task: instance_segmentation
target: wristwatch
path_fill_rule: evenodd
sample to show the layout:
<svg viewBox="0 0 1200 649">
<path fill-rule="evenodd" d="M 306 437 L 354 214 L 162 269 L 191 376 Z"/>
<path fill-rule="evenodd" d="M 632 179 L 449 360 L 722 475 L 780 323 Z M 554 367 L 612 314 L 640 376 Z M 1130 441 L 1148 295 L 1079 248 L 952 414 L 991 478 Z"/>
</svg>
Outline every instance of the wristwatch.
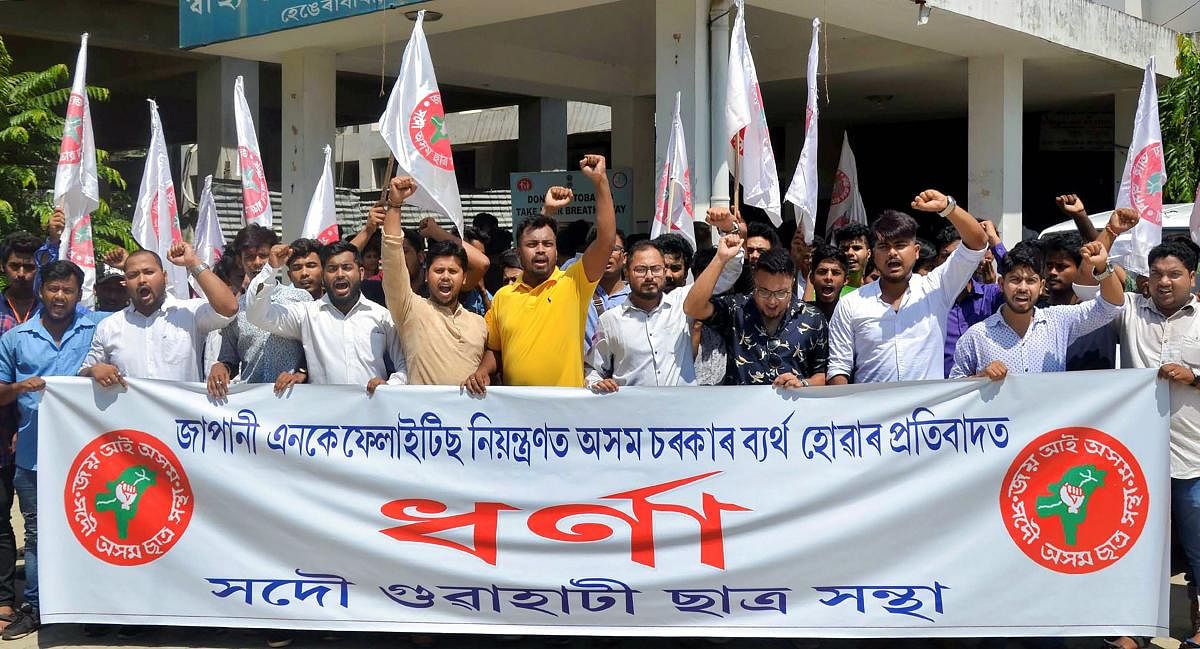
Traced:
<svg viewBox="0 0 1200 649">
<path fill-rule="evenodd" d="M 1111 263 L 1106 266 L 1106 268 L 1104 271 L 1098 274 L 1093 270 L 1093 278 L 1097 281 L 1102 281 L 1106 279 L 1112 275 L 1114 271 Z"/>
<path fill-rule="evenodd" d="M 948 202 L 947 207 L 939 212 L 937 213 L 943 218 L 948 218 L 954 211 L 957 206 L 956 200 L 952 197 L 954 196 L 947 195 L 947 200 Z"/>
<path fill-rule="evenodd" d="M 197 277 L 206 270 L 210 270 L 211 268 L 208 263 L 201 262 L 201 263 L 188 269 L 188 272 L 191 277 Z"/>
</svg>

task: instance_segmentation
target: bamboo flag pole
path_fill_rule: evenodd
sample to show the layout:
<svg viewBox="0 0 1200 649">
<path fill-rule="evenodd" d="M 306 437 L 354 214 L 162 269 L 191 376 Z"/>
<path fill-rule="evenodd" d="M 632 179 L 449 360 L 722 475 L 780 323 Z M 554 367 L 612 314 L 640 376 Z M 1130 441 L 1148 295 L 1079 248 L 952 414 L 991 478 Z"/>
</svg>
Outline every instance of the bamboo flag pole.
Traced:
<svg viewBox="0 0 1200 649">
<path fill-rule="evenodd" d="M 740 219 L 741 172 L 743 149 L 743 131 L 739 131 L 735 139 L 736 143 L 735 147 L 734 166 L 734 190 L 733 199 L 731 205 L 731 213 Z"/>
</svg>

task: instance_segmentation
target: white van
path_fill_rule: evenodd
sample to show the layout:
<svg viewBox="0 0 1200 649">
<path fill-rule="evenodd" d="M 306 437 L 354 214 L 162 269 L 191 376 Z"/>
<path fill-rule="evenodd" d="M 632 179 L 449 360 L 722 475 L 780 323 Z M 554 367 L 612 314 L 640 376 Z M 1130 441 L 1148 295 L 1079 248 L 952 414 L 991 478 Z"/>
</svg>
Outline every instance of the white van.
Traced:
<svg viewBox="0 0 1200 649">
<path fill-rule="evenodd" d="M 1164 206 L 1163 213 L 1163 239 L 1165 240 L 1175 235 L 1188 235 L 1190 218 L 1193 208 L 1193 202 L 1183 204 L 1172 204 Z M 1039 238 L 1043 238 L 1049 234 L 1063 232 L 1076 232 L 1077 230 L 1073 220 L 1067 220 L 1045 229 L 1040 233 Z M 1111 216 L 1112 211 L 1106 211 L 1090 215 L 1089 219 L 1099 231 L 1107 224 Z"/>
</svg>

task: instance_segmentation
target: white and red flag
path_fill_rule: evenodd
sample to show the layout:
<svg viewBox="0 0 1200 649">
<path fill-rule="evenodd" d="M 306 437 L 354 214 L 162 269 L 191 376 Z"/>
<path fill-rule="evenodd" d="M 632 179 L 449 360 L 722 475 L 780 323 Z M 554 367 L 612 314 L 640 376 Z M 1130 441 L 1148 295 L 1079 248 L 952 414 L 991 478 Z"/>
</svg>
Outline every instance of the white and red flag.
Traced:
<svg viewBox="0 0 1200 649">
<path fill-rule="evenodd" d="M 238 144 L 238 162 L 242 186 L 243 208 L 243 219 L 246 224 L 254 223 L 270 229 L 273 227 L 273 214 L 270 195 L 266 179 L 255 128 L 245 96 L 243 76 L 238 75 L 234 85 L 234 98 L 235 120 Z"/>
<path fill-rule="evenodd" d="M 651 231 L 651 239 L 670 231 L 682 235 L 696 250 L 694 226 L 694 211 L 690 175 L 685 138 L 680 111 L 681 93 L 676 91 L 671 132 L 656 192 L 656 208 Z"/>
<path fill-rule="evenodd" d="M 446 128 L 446 117 L 423 29 L 424 10 L 420 10 L 402 59 L 401 70 L 390 95 L 386 109 L 380 120 L 380 132 L 394 155 L 399 173 L 410 175 L 417 181 L 418 190 L 407 200 L 416 206 L 447 215 L 462 232 L 462 212 L 449 135 Z"/>
<path fill-rule="evenodd" d="M 194 250 L 201 261 L 210 265 L 214 265 L 221 259 L 226 242 L 217 215 L 212 189 L 212 175 L 208 175 L 205 179 L 198 207 L 198 217 L 194 237 Z"/>
<path fill-rule="evenodd" d="M 797 167 L 785 198 L 795 206 L 797 227 L 803 228 L 803 236 L 806 243 L 811 243 L 815 232 L 815 217 L 818 187 L 817 174 L 818 121 L 817 72 L 819 57 L 819 38 L 820 18 L 812 18 L 812 37 L 807 66 L 807 101 L 805 123 L 805 137 Z"/>
<path fill-rule="evenodd" d="M 867 217 L 860 190 L 855 158 L 848 139 L 848 134 L 844 133 L 842 147 L 838 166 L 831 195 L 830 209 L 827 218 L 826 238 L 831 240 L 834 231 L 851 223 L 860 223 L 867 226 Z"/>
<path fill-rule="evenodd" d="M 779 180 L 755 67 L 746 37 L 743 0 L 736 0 L 736 15 L 732 31 L 728 63 L 725 116 L 726 134 L 731 144 L 730 171 L 739 170 L 735 174 L 735 182 L 740 181 L 742 188 L 742 201 L 765 211 L 776 226 L 782 224 Z"/>
<path fill-rule="evenodd" d="M 321 177 L 317 184 L 311 199 L 301 233 L 301 237 L 315 239 L 324 244 L 328 244 L 336 241 L 340 238 L 339 227 L 336 220 L 335 196 L 331 164 L 331 147 L 327 144 L 324 149 L 325 160 Z"/>
<path fill-rule="evenodd" d="M 84 271 L 84 280 L 81 293 L 81 303 L 91 305 L 95 279 L 95 257 L 90 213 L 99 206 L 99 194 L 96 152 L 86 85 L 87 47 L 88 33 L 82 35 L 69 99 L 54 186 L 54 204 L 64 211 L 66 225 L 59 249 L 59 258 L 74 262 Z"/>
<path fill-rule="evenodd" d="M 155 100 L 148 100 L 150 105 L 151 125 L 151 138 L 146 157 L 146 162 L 132 224 L 132 235 L 141 247 L 157 253 L 162 261 L 167 280 L 168 291 L 180 299 L 189 298 L 187 270 L 168 262 L 168 252 L 173 244 L 182 241 L 177 212 L 176 196 L 162 127 Z"/>
<path fill-rule="evenodd" d="M 1155 63 L 1152 56 L 1146 67 L 1134 125 L 1133 135 L 1116 202 L 1116 208 L 1132 207 L 1140 217 L 1138 224 L 1129 232 L 1122 235 L 1114 245 L 1114 260 L 1129 270 L 1142 275 L 1148 275 L 1148 252 L 1162 241 L 1162 224 L 1163 192 L 1167 181 L 1167 176 L 1160 128 L 1157 92 L 1155 82 Z"/>
</svg>

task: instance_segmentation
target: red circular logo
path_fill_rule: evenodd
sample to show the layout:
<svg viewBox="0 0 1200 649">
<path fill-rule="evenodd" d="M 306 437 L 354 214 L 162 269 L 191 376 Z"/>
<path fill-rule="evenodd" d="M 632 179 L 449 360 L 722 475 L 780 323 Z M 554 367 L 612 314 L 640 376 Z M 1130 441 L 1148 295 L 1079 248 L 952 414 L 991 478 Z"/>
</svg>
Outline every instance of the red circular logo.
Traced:
<svg viewBox="0 0 1200 649">
<path fill-rule="evenodd" d="M 851 183 L 846 173 L 839 168 L 835 175 L 834 184 L 831 195 L 831 206 L 837 205 L 843 202 L 849 197 L 851 190 Z"/>
<path fill-rule="evenodd" d="M 270 205 L 269 191 L 261 158 L 258 153 L 244 146 L 239 146 L 239 164 L 242 181 L 243 204 L 246 220 L 251 222 L 264 214 Z"/>
<path fill-rule="evenodd" d="M 63 138 L 61 143 L 59 164 L 76 164 L 81 161 L 82 149 L 84 108 L 84 101 L 82 96 L 73 92 L 69 97 Z"/>
<path fill-rule="evenodd" d="M 135 430 L 123 429 L 106 433 L 96 438 L 80 451 L 67 474 L 64 500 L 68 522 L 78 541 L 96 558 L 113 565 L 132 566 L 148 563 L 166 554 L 182 536 L 190 521 L 194 507 L 193 493 L 182 466 L 173 452 L 154 436 Z"/>
<path fill-rule="evenodd" d="M 83 268 L 95 268 L 95 257 L 90 214 L 85 214 L 72 227 L 70 231 L 70 245 L 68 249 L 68 260 L 73 262 Z"/>
<path fill-rule="evenodd" d="M 446 129 L 445 118 L 440 92 L 434 91 L 417 103 L 408 120 L 408 131 L 413 145 L 427 161 L 444 170 L 454 170 L 450 139 Z"/>
<path fill-rule="evenodd" d="M 528 192 L 532 190 L 533 184 L 531 180 L 527 177 L 524 177 L 518 180 L 517 185 L 518 191 L 524 192 Z"/>
<path fill-rule="evenodd" d="M 1118 440 L 1096 429 L 1083 427 L 1067 427 L 1044 433 L 1021 450 L 1007 473 L 1000 492 L 1000 508 L 1006 528 L 1014 541 L 1030 559 L 1047 569 L 1066 574 L 1083 574 L 1101 570 L 1117 562 L 1134 547 L 1144 527 L 1149 507 L 1149 494 L 1143 473 L 1133 454 Z"/>
<path fill-rule="evenodd" d="M 1138 152 L 1131 167 L 1130 199 L 1132 206 L 1142 219 L 1161 226 L 1161 216 L 1163 203 L 1162 194 L 1166 180 L 1162 144 L 1156 141 Z"/>
<path fill-rule="evenodd" d="M 172 244 L 181 242 L 183 240 L 179 226 L 177 215 L 177 205 L 175 195 L 173 190 L 165 191 L 165 199 L 167 206 L 167 216 L 171 230 L 172 239 L 171 240 Z M 152 197 L 150 205 L 151 222 L 156 238 L 161 238 L 159 200 L 159 191 Z"/>
</svg>

